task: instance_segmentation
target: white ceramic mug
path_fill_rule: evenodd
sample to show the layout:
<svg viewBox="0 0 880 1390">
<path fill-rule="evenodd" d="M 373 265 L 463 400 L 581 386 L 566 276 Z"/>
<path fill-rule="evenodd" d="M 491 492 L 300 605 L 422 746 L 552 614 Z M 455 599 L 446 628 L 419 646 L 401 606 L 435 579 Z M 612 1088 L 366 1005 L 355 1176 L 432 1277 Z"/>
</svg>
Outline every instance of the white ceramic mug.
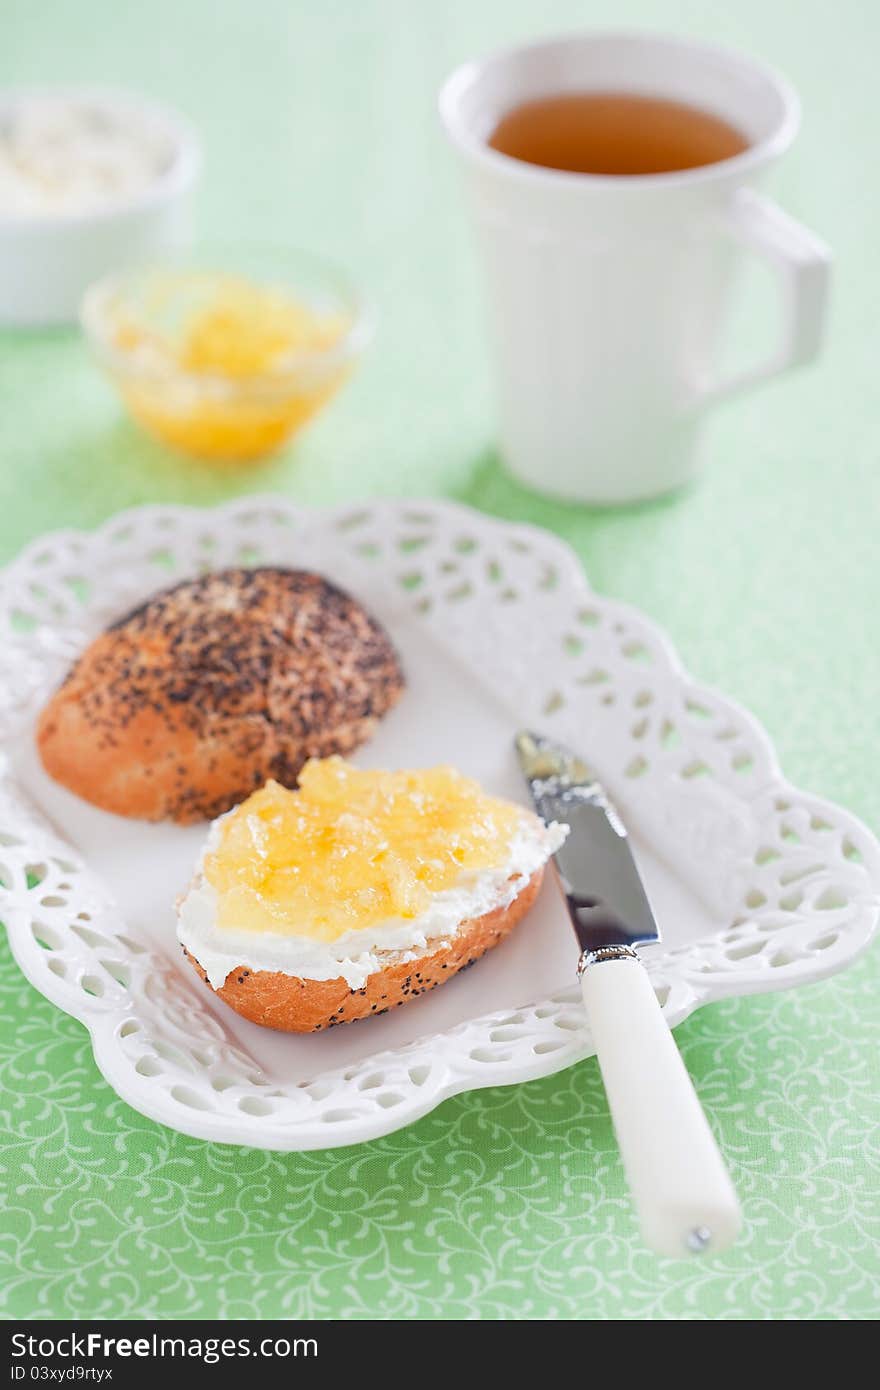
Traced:
<svg viewBox="0 0 880 1390">
<path fill-rule="evenodd" d="M 755 189 L 766 169 L 790 146 L 800 122 L 797 98 L 786 81 L 758 61 L 711 45 L 650 35 L 587 33 L 500 52 L 455 70 L 441 90 L 440 109 L 446 132 L 462 157 L 470 202 L 481 242 L 498 371 L 501 450 L 509 469 L 527 485 L 562 497 L 597 503 L 627 502 L 664 493 L 690 480 L 698 465 L 701 429 L 707 409 L 718 400 L 815 357 L 822 341 L 829 279 L 829 253 L 820 241 Z M 501 115 L 525 101 L 559 93 L 588 90 L 635 93 L 678 100 L 722 117 L 746 135 L 749 148 L 731 159 L 689 170 L 641 176 L 594 176 L 531 165 L 495 151 L 487 143 Z M 782 284 L 780 339 L 760 363 L 731 377 L 714 373 L 728 300 L 739 262 L 749 252 L 768 260 Z"/>
</svg>

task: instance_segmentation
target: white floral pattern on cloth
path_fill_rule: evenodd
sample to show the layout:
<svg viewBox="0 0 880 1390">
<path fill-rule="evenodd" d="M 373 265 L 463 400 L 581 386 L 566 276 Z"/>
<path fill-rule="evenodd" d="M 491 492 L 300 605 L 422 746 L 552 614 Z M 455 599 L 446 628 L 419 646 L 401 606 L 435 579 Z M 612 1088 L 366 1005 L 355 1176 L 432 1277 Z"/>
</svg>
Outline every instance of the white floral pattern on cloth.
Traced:
<svg viewBox="0 0 880 1390">
<path fill-rule="evenodd" d="M 597 1069 L 592 1059 L 545 1080 L 459 1096 L 405 1130 L 354 1148 L 291 1155 L 207 1144 L 146 1121 L 116 1097 L 94 1068 L 87 1034 L 26 984 L 2 945 L 0 1000 L 4 1016 L 16 1020 L 0 1039 L 0 1092 L 10 1131 L 2 1177 L 9 1199 L 2 1245 L 1 1310 L 6 1317 L 311 1317 L 755 1319 L 872 1318 L 880 1301 L 875 1136 L 880 1126 L 880 1097 L 870 1068 L 851 1059 L 880 1053 L 880 958 L 875 954 L 835 980 L 777 996 L 725 1001 L 697 1012 L 677 1033 L 684 1057 L 717 1124 L 744 1206 L 747 1228 L 738 1246 L 710 1263 L 657 1261 L 639 1243 Z"/>
</svg>

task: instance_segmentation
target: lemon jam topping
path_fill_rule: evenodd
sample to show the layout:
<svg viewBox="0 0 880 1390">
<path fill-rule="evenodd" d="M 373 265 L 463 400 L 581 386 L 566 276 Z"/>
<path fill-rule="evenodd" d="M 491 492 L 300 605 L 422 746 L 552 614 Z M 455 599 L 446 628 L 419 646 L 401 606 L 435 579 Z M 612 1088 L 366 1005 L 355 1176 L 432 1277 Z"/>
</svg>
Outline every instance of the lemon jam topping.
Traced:
<svg viewBox="0 0 880 1390">
<path fill-rule="evenodd" d="M 201 457 L 231 460 L 253 459 L 276 448 L 323 405 L 342 383 L 352 364 L 339 346 L 352 325 L 351 316 L 301 299 L 284 287 L 258 283 L 238 274 L 192 270 L 147 273 L 142 284 L 109 306 L 110 338 L 121 357 L 121 367 L 115 369 L 119 386 L 133 416 L 150 432 L 174 447 Z"/>
<path fill-rule="evenodd" d="M 355 769 L 338 756 L 306 763 L 294 792 L 271 780 L 220 821 L 216 841 L 205 855 L 202 874 L 217 894 L 216 925 L 221 929 L 294 935 L 327 942 L 391 919 L 413 920 L 429 907 L 433 895 L 457 887 L 463 876 L 503 865 L 525 813 L 515 805 L 485 794 L 477 783 L 448 766 L 397 772 Z"/>
</svg>

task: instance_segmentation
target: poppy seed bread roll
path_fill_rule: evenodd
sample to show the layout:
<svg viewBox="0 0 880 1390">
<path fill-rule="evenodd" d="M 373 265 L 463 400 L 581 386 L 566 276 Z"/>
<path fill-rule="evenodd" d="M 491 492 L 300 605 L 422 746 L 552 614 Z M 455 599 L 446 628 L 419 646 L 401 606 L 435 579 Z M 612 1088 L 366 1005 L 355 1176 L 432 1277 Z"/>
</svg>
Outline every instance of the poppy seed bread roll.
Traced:
<svg viewBox="0 0 880 1390">
<path fill-rule="evenodd" d="M 37 745 L 46 772 L 71 791 L 103 809 L 130 817 L 186 823 L 215 818 L 271 778 L 291 786 L 308 758 L 350 752 L 366 740 L 403 691 L 404 681 L 399 661 L 387 634 L 356 600 L 315 573 L 268 567 L 219 571 L 163 590 L 92 641 L 42 712 L 37 727 Z"/>
</svg>

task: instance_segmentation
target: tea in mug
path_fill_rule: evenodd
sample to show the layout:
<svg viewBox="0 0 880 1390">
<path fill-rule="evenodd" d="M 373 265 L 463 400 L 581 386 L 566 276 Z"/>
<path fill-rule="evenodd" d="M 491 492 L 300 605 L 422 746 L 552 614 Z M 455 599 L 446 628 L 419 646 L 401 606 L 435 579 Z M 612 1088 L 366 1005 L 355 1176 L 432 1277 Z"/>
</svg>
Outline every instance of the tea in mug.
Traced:
<svg viewBox="0 0 880 1390">
<path fill-rule="evenodd" d="M 714 164 L 741 154 L 750 144 L 742 132 L 723 119 L 697 107 L 671 100 L 627 93 L 589 91 L 553 95 L 523 103 L 503 115 L 488 141 L 490 147 L 512 158 L 553 169 L 595 175 L 632 176 L 668 173 Z"/>
</svg>

